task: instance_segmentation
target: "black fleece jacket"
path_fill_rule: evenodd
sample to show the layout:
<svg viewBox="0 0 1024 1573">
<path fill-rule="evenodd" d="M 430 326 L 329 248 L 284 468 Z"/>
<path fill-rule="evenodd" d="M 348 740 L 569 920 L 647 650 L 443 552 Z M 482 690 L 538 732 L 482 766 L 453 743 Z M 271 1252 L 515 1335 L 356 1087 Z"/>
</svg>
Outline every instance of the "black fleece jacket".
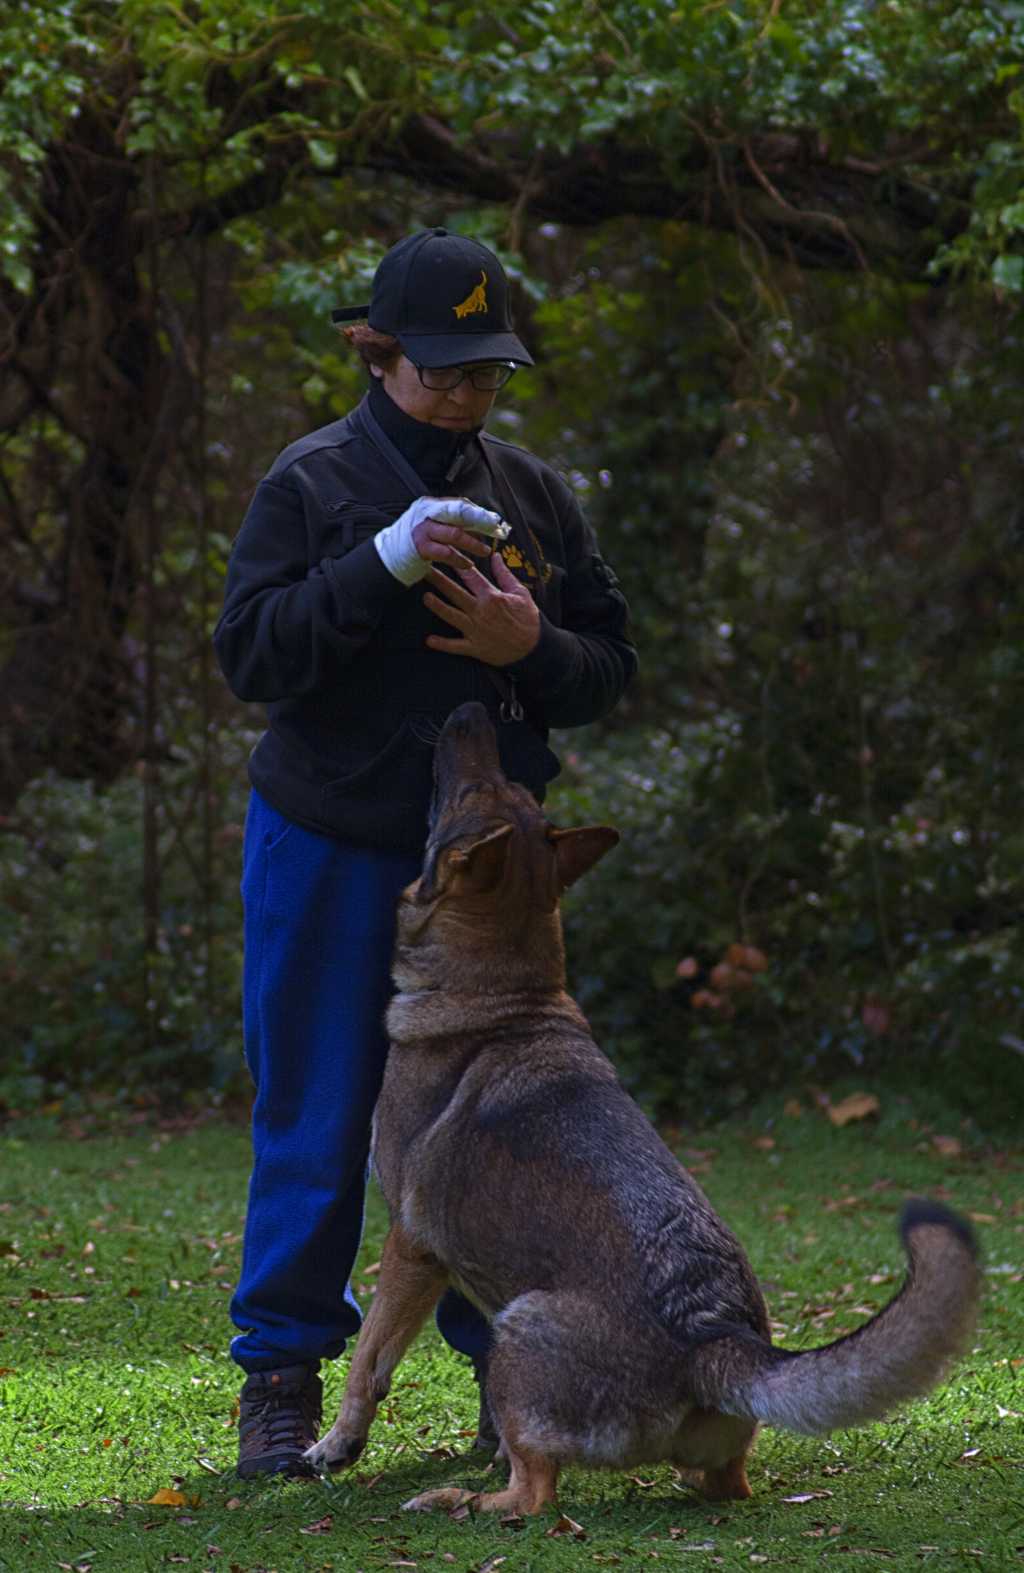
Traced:
<svg viewBox="0 0 1024 1573">
<path fill-rule="evenodd" d="M 624 600 L 570 489 L 553 470 L 526 452 L 481 432 L 466 436 L 414 421 L 374 383 L 367 398 L 351 414 L 286 447 L 257 489 L 231 553 L 223 611 L 213 638 L 222 670 L 237 697 L 267 705 L 268 728 L 250 757 L 251 784 L 283 815 L 309 828 L 357 844 L 413 852 L 423 848 L 432 786 L 432 741 L 448 713 L 469 698 L 482 701 L 496 722 L 504 769 L 541 799 L 559 763 L 546 744 L 548 727 L 589 723 L 613 707 L 637 665 Z M 455 632 L 423 606 L 423 584 L 405 587 L 386 569 L 371 539 L 419 496 L 394 468 L 373 433 L 374 420 L 422 479 L 424 495 L 464 496 L 503 515 L 513 530 L 501 553 L 514 574 L 527 582 L 541 612 L 541 638 L 530 655 L 499 673 L 475 660 L 426 648 L 427 634 Z M 514 693 L 525 711 L 523 720 L 501 721 L 502 704 Z"/>
</svg>

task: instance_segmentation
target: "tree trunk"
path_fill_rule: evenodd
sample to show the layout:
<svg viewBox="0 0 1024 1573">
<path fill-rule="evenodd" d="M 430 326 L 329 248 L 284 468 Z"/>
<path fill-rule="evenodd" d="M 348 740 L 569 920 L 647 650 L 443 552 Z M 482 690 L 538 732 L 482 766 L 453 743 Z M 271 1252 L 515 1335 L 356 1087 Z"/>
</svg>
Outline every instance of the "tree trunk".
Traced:
<svg viewBox="0 0 1024 1573">
<path fill-rule="evenodd" d="M 138 278 L 144 240 L 135 222 L 138 172 L 115 143 L 110 125 L 97 114 L 83 114 L 74 124 L 74 139 L 52 149 L 44 185 L 44 225 L 37 257 L 37 289 L 18 323 L 11 363 L 37 415 L 48 415 L 48 431 L 36 441 L 37 463 L 71 447 L 79 457 L 69 483 L 57 474 L 39 476 L 22 490 L 32 509 L 32 579 L 15 587 L 14 600 L 21 613 L 0 679 L 0 813 L 9 814 L 24 786 L 45 768 L 105 783 L 122 771 L 131 748 L 125 717 L 134 681 L 121 644 L 139 580 L 139 548 L 134 527 L 144 490 L 153 485 L 164 456 L 152 439 L 167 369 L 155 332 L 153 306 Z M 59 339 L 59 365 L 47 388 L 33 375 L 53 338 Z"/>
</svg>

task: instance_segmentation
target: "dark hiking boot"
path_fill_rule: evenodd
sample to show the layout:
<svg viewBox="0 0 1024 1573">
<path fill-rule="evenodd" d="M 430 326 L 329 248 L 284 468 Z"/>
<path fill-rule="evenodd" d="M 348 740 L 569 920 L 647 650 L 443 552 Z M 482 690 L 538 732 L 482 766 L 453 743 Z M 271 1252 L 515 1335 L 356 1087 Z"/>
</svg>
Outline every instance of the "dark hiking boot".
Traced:
<svg viewBox="0 0 1024 1573">
<path fill-rule="evenodd" d="M 256 1372 L 247 1377 L 240 1394 L 238 1475 L 245 1478 L 263 1474 L 283 1474 L 310 1478 L 316 1473 L 303 1457 L 304 1452 L 316 1442 L 322 1413 L 322 1383 L 314 1370 L 305 1364 L 276 1370 Z"/>
</svg>

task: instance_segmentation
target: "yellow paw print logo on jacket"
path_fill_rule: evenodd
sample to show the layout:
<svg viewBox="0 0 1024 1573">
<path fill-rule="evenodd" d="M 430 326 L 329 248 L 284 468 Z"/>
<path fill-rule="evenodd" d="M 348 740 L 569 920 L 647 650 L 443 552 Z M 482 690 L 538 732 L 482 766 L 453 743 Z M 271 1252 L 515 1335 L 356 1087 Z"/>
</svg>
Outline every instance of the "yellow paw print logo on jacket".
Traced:
<svg viewBox="0 0 1024 1573">
<path fill-rule="evenodd" d="M 520 575 L 525 574 L 527 578 L 537 578 L 537 571 L 534 565 L 522 552 L 518 546 L 510 542 L 500 547 L 500 554 L 509 570 Z"/>
</svg>

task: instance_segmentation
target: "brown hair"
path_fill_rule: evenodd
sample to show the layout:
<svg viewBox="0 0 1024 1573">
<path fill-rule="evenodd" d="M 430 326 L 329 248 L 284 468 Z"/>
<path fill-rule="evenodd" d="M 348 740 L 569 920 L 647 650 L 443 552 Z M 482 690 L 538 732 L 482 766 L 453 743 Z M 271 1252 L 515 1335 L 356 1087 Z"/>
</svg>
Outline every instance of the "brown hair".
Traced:
<svg viewBox="0 0 1024 1573">
<path fill-rule="evenodd" d="M 402 353 L 399 341 L 394 336 L 377 331 L 364 324 L 359 324 L 341 328 L 343 335 L 353 345 L 367 369 L 374 365 L 388 371 L 393 367 Z"/>
</svg>

